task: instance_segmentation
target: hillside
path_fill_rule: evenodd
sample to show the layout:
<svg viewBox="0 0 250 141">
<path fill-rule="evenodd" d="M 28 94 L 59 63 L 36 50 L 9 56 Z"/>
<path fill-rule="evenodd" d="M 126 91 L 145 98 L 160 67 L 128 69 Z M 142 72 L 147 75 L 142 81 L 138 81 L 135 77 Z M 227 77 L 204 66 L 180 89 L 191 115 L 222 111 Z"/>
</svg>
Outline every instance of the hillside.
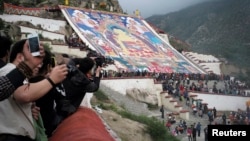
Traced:
<svg viewBox="0 0 250 141">
<path fill-rule="evenodd" d="M 250 62 L 249 56 L 250 50 L 250 7 L 250 0 L 214 0 L 189 7 L 180 11 L 164 15 L 153 16 L 146 19 L 146 20 L 171 35 L 185 41 L 192 46 L 190 50 L 200 53 L 208 54 L 212 54 L 220 58 L 226 58 L 230 63 L 242 68 L 243 66 L 245 72 L 249 71 L 249 67 L 246 68 Z"/>
</svg>

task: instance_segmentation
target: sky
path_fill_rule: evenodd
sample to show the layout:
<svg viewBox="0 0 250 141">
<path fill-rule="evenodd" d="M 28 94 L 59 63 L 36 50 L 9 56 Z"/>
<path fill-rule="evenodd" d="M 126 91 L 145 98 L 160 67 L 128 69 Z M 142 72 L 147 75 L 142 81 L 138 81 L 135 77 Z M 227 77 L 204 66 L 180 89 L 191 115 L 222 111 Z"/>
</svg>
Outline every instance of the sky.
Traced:
<svg viewBox="0 0 250 141">
<path fill-rule="evenodd" d="M 210 0 L 118 0 L 124 12 L 126 12 L 130 15 L 132 15 L 134 11 L 139 10 L 141 15 L 144 19 L 154 15 L 166 14 L 171 12 L 175 12 L 187 7 L 201 2 L 208 1 Z"/>
</svg>

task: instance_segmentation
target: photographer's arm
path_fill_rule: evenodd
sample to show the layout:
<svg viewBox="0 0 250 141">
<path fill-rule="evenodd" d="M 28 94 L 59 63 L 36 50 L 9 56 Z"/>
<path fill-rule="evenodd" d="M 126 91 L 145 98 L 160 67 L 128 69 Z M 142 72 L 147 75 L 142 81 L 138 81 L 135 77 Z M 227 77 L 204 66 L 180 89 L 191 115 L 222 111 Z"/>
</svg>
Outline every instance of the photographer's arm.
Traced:
<svg viewBox="0 0 250 141">
<path fill-rule="evenodd" d="M 24 103 L 28 102 L 32 102 L 40 98 L 46 94 L 47 94 L 50 89 L 53 88 L 53 85 L 59 83 L 65 79 L 68 72 L 67 73 L 67 69 L 66 65 L 59 65 L 61 66 L 56 66 L 52 71 L 49 77 L 50 78 L 52 82 L 51 82 L 47 79 L 34 83 L 30 83 L 27 85 L 23 85 L 16 89 L 16 90 L 14 93 L 14 98 L 19 102 L 24 102 Z"/>
<path fill-rule="evenodd" d="M 96 70 L 93 82 L 91 82 L 85 87 L 85 91 L 88 92 L 94 92 L 98 90 L 99 88 L 101 77 L 101 73 L 100 72 L 102 68 L 100 67 L 99 66 Z"/>
<path fill-rule="evenodd" d="M 94 92 L 98 90 L 99 89 L 100 79 L 99 77 L 95 77 L 93 82 L 91 82 L 85 87 L 85 91 L 88 92 Z"/>
</svg>

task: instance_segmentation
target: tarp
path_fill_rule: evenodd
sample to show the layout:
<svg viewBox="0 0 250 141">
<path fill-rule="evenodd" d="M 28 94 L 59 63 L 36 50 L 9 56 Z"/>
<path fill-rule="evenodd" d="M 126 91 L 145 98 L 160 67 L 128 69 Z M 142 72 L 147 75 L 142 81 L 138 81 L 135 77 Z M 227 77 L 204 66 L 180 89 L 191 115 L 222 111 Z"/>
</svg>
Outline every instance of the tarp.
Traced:
<svg viewBox="0 0 250 141">
<path fill-rule="evenodd" d="M 63 6 L 59 6 L 62 12 L 69 23 L 74 30 L 82 40 L 84 42 L 92 49 L 95 50 L 105 56 L 108 56 L 116 61 L 118 61 L 129 70 L 134 71 L 139 69 L 148 70 L 151 72 L 173 72 L 196 73 L 205 73 L 200 69 L 198 68 L 183 56 L 168 43 L 161 38 L 147 23 L 146 21 L 137 17 L 133 17 L 116 13 L 110 13 L 102 11 L 98 11 L 86 9 L 81 9 L 73 7 Z"/>
</svg>

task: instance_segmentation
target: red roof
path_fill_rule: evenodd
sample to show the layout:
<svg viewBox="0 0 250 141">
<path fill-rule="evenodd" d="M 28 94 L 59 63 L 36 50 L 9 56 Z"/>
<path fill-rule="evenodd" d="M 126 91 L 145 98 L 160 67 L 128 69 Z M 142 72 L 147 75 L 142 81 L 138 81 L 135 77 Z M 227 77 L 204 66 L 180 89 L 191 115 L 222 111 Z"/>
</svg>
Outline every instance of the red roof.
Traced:
<svg viewBox="0 0 250 141">
<path fill-rule="evenodd" d="M 114 139 L 109 133 L 106 129 L 105 126 L 100 118 L 96 113 L 96 112 L 89 108 L 82 107 L 77 110 L 77 112 L 70 116 L 61 123 L 58 127 L 53 135 L 49 140 L 50 141 L 115 141 Z"/>
</svg>

